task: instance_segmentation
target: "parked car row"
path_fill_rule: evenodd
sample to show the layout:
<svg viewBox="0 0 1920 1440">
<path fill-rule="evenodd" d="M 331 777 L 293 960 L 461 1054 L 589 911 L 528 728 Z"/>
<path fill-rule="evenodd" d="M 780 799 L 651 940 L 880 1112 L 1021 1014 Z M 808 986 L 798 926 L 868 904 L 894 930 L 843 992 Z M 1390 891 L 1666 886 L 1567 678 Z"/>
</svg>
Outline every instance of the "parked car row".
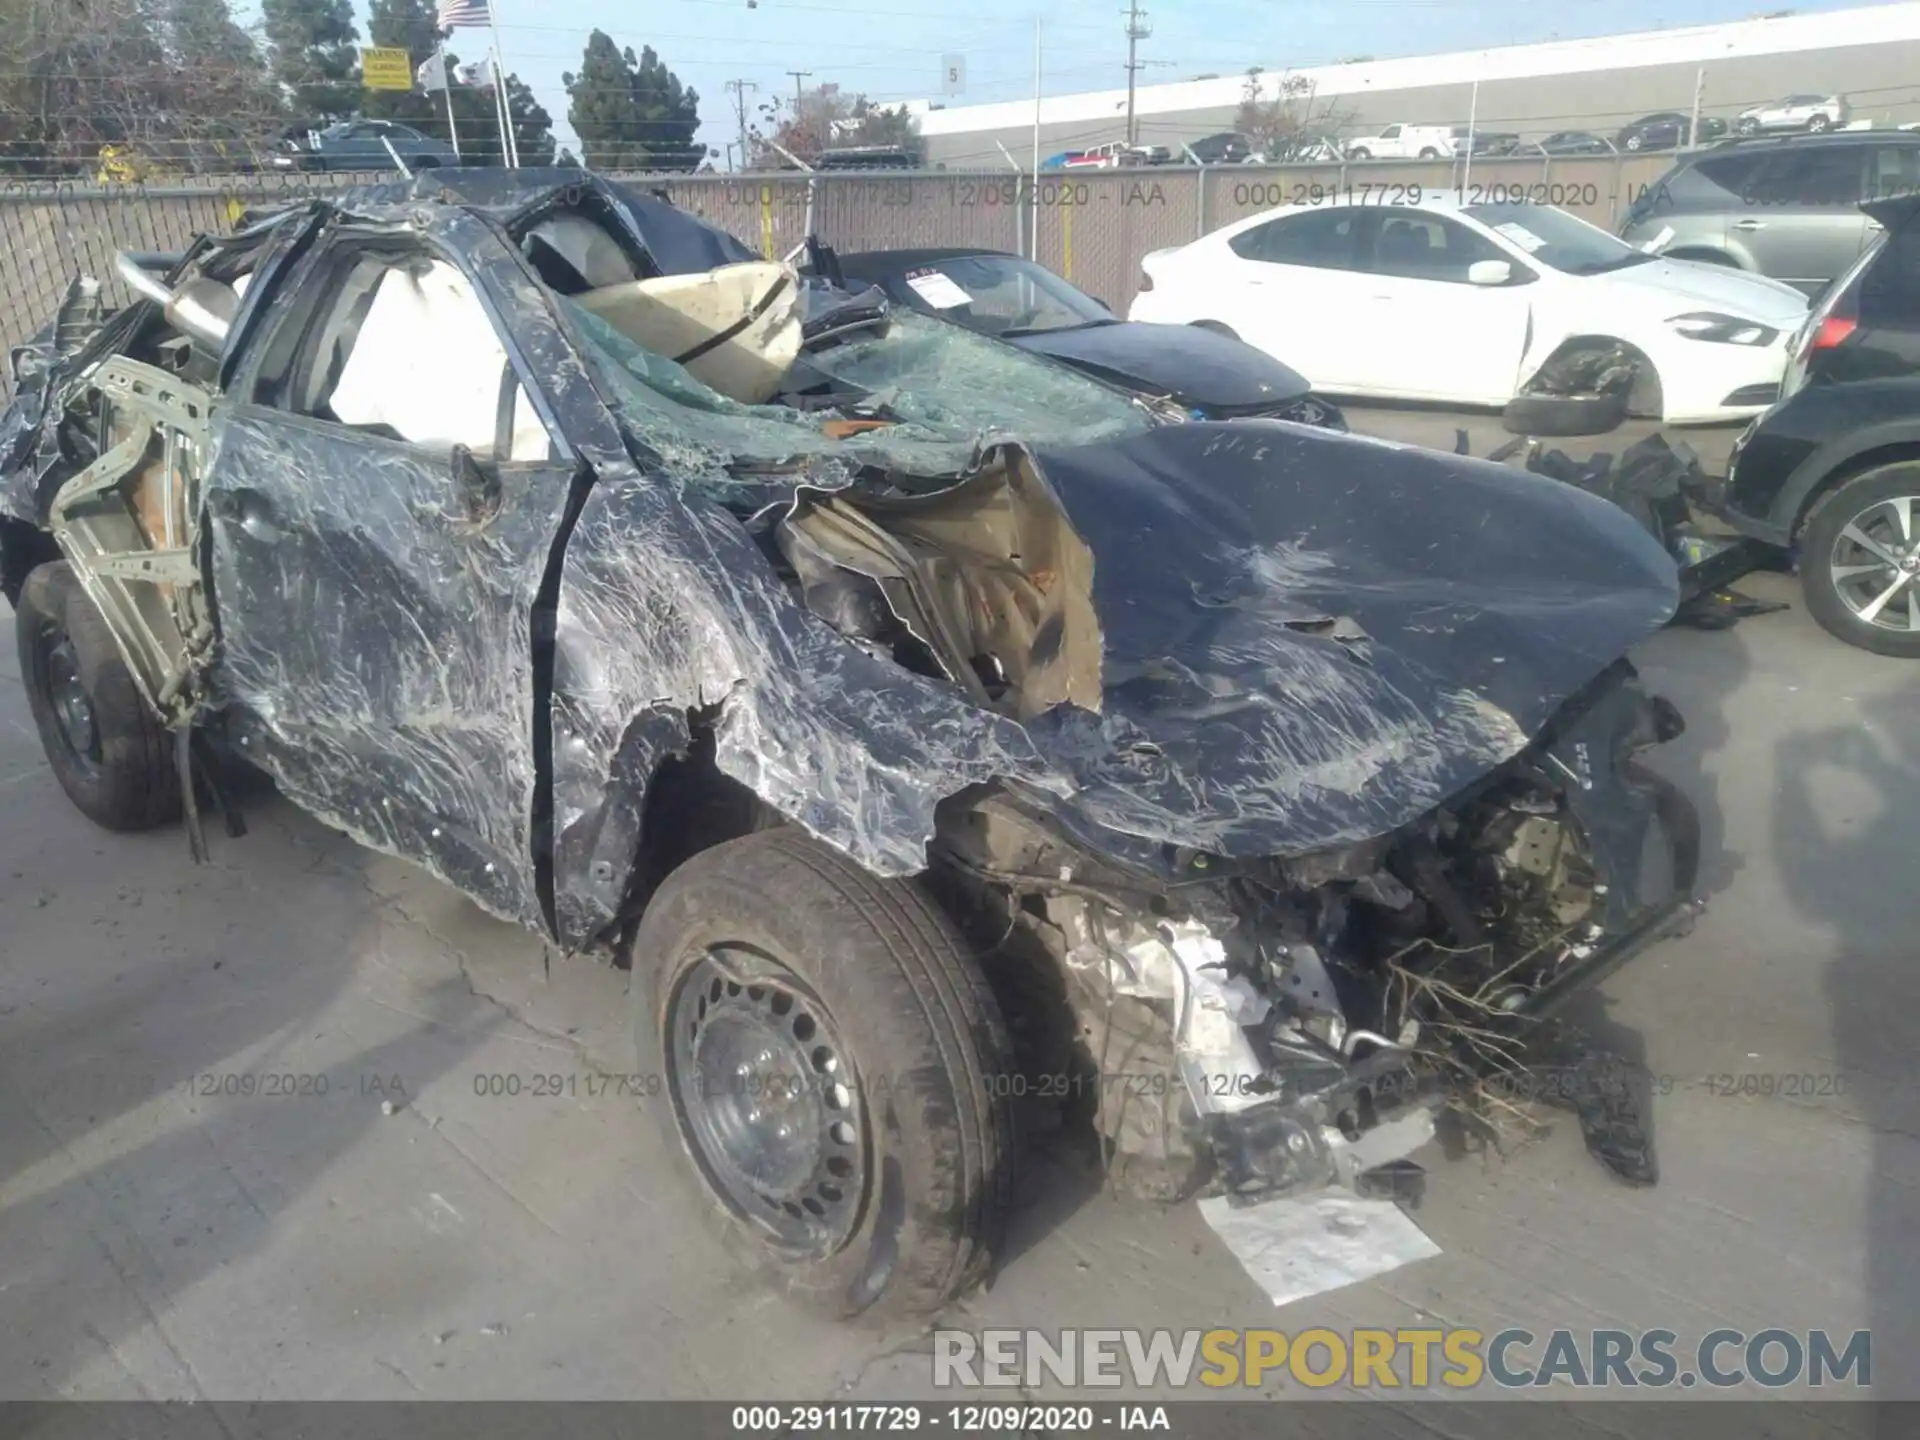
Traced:
<svg viewBox="0 0 1920 1440">
<path fill-rule="evenodd" d="M 1459 124 L 1396 122 L 1345 139 L 1315 134 L 1268 145 L 1240 132 L 1219 132 L 1184 144 L 1149 146 L 1121 142 L 1060 153 L 1049 159 L 1047 167 L 1183 163 L 1190 153 L 1203 164 L 1276 163 L 1298 160 L 1435 160 L 1466 154 L 1470 142 L 1473 156 L 1532 155 L 1548 156 L 1655 152 L 1704 146 L 1732 134 L 1824 133 L 1849 126 L 1852 112 L 1844 95 L 1795 94 L 1742 110 L 1734 120 L 1675 111 L 1653 112 L 1627 123 L 1610 136 L 1587 130 L 1559 131 L 1535 138 L 1499 128 L 1498 121 L 1483 129 Z"/>
</svg>

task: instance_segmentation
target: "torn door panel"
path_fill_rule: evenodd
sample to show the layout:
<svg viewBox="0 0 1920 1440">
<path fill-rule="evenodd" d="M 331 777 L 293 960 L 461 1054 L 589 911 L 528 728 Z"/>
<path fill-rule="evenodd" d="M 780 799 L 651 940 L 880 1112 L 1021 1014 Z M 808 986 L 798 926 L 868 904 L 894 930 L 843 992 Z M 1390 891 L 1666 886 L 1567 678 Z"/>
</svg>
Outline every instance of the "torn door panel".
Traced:
<svg viewBox="0 0 1920 1440">
<path fill-rule="evenodd" d="M 377 438 L 346 440 L 326 426 L 263 422 L 243 408 L 228 408 L 215 421 L 216 458 L 209 483 L 211 584 L 220 602 L 223 647 L 216 700 L 232 708 L 237 741 L 300 804 L 377 849 L 415 859 L 501 915 L 543 930 L 531 841 L 535 777 L 531 725 L 535 695 L 530 617 L 552 534 L 567 503 L 567 485 L 541 474 L 502 468 L 503 503 L 485 527 L 476 527 L 453 506 L 446 462 Z"/>
</svg>

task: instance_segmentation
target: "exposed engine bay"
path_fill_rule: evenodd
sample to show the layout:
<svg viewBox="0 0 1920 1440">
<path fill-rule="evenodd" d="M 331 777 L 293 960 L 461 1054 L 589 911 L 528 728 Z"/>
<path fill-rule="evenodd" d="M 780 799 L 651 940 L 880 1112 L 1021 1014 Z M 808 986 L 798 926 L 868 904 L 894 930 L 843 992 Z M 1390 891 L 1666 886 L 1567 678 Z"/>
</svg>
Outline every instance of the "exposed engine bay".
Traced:
<svg viewBox="0 0 1920 1440">
<path fill-rule="evenodd" d="M 1321 1185 L 1386 1177 L 1433 1134 L 1436 1110 L 1452 1109 L 1498 1144 L 1535 1126 L 1528 1101 L 1562 1102 L 1577 1112 L 1596 1156 L 1627 1181 L 1650 1184 L 1656 1171 L 1640 1105 L 1620 1067 L 1554 1031 L 1549 1019 L 1568 997 L 1622 961 L 1652 930 L 1637 889 L 1648 843 L 1673 884 L 1657 916 L 1670 921 L 1691 886 L 1699 842 L 1685 798 L 1630 757 L 1679 733 L 1680 717 L 1662 701 L 1646 701 L 1620 666 L 1569 705 L 1552 731 L 1518 758 L 1415 822 L 1355 846 L 1242 862 L 1191 851 L 1150 870 L 1095 851 L 1067 836 L 1043 808 L 999 788 L 946 803 L 929 854 L 952 896 L 975 911 L 1023 1047 L 1023 1091 L 1093 1120 L 1117 1174 L 1152 1196 L 1175 1199 L 1209 1183 L 1242 1204 Z M 1102 637 L 1092 600 L 1093 557 L 1026 456 L 1012 451 L 955 486 L 927 496 L 803 495 L 772 531 L 796 591 L 811 609 L 876 654 L 961 685 L 978 703 L 1024 721 L 1061 704 L 1101 708 Z"/>
</svg>

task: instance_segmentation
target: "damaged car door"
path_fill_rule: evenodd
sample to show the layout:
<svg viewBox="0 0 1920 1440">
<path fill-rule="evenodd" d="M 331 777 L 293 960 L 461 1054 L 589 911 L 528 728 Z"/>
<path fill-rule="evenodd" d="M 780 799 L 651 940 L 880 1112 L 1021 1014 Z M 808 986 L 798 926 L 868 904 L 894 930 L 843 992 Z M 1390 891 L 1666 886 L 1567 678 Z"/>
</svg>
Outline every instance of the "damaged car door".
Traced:
<svg viewBox="0 0 1920 1440">
<path fill-rule="evenodd" d="M 545 930 L 533 855 L 536 794 L 533 610 L 576 467 L 507 319 L 526 297 L 488 277 L 485 256 L 514 274 L 507 247 L 478 219 L 461 219 L 475 232 L 440 250 L 413 231 L 346 228 L 322 239 L 287 284 L 288 303 L 243 357 L 211 432 L 216 457 L 206 478 L 211 585 L 221 623 L 220 694 L 238 744 L 298 802 L 372 846 L 421 863 L 499 915 Z"/>
</svg>

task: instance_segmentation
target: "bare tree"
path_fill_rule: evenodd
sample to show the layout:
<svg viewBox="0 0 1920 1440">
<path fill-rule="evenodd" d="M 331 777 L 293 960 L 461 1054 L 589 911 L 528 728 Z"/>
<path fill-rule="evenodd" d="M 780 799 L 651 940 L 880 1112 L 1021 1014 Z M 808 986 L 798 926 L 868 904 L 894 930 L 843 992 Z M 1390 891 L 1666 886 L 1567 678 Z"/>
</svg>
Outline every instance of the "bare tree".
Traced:
<svg viewBox="0 0 1920 1440">
<path fill-rule="evenodd" d="M 0 168 L 20 175 L 90 172 L 110 157 L 115 173 L 131 175 L 228 166 L 273 124 L 280 103 L 258 48 L 234 19 L 228 0 L 0 0 Z"/>
<path fill-rule="evenodd" d="M 1334 133 L 1353 120 L 1353 114 L 1317 97 L 1313 83 L 1305 76 L 1289 71 L 1270 77 L 1259 67 L 1251 67 L 1246 73 L 1234 128 L 1252 139 L 1257 150 L 1273 161 L 1297 158 L 1315 142 Z"/>
</svg>

